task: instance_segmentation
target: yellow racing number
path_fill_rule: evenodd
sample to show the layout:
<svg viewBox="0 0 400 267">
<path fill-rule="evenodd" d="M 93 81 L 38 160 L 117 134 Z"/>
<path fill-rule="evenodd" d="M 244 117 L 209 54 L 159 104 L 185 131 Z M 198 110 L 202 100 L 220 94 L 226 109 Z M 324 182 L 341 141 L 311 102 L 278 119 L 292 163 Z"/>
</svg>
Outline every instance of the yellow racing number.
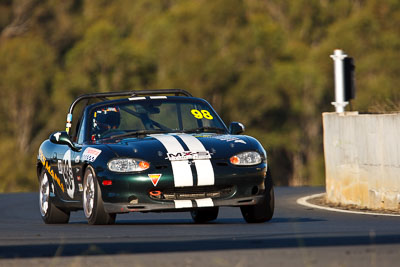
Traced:
<svg viewBox="0 0 400 267">
<path fill-rule="evenodd" d="M 198 110 L 194 109 L 192 109 L 191 112 L 193 116 L 197 119 L 202 119 L 203 117 L 202 113 Z"/>
<path fill-rule="evenodd" d="M 213 118 L 209 111 L 205 110 L 201 110 L 202 114 L 204 117 L 205 118 L 209 120 L 212 120 Z"/>
<path fill-rule="evenodd" d="M 206 110 L 202 110 L 200 111 L 196 109 L 192 109 L 191 112 L 193 116 L 197 119 L 201 119 L 204 118 L 210 120 L 214 119 L 213 118 L 213 117 L 210 113 L 210 112 Z"/>
</svg>

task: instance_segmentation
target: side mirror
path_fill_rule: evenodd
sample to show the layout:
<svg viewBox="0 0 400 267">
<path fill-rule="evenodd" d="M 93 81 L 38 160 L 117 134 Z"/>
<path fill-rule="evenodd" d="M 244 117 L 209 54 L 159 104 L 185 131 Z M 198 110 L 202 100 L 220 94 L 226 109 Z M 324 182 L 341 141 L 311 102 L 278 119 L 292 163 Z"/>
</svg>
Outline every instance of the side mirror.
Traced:
<svg viewBox="0 0 400 267">
<path fill-rule="evenodd" d="M 56 132 L 50 135 L 49 140 L 53 143 L 63 145 L 67 145 L 73 150 L 78 152 L 82 149 L 80 147 L 76 147 L 71 140 L 67 132 L 63 131 L 64 132 Z"/>
<path fill-rule="evenodd" d="M 243 133 L 245 131 L 245 127 L 242 123 L 238 122 L 231 122 L 230 126 L 229 127 L 229 133 L 233 135 L 237 135 Z"/>
</svg>

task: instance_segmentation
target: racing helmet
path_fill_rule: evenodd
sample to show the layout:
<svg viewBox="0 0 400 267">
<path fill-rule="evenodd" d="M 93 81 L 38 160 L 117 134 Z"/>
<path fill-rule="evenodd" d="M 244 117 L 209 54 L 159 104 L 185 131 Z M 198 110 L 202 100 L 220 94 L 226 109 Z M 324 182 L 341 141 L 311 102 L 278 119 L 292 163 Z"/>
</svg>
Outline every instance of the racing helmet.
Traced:
<svg viewBox="0 0 400 267">
<path fill-rule="evenodd" d="M 118 107 L 107 107 L 95 111 L 94 113 L 93 120 L 93 124 L 92 131 L 93 135 L 97 136 L 100 135 L 109 130 L 116 129 L 119 127 L 121 119 L 120 118 L 120 111 Z"/>
</svg>

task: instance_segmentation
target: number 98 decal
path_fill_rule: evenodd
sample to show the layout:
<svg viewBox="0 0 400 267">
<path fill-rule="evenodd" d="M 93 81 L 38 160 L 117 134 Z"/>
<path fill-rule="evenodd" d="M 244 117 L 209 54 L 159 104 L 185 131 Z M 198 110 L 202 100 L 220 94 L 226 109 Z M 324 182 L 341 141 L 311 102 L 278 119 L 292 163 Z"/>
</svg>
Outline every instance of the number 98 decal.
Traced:
<svg viewBox="0 0 400 267">
<path fill-rule="evenodd" d="M 196 109 L 192 109 L 191 112 L 193 116 L 197 119 L 201 119 L 206 118 L 204 119 L 212 120 L 213 118 L 213 117 L 210 113 L 210 112 L 206 110 L 202 110 L 200 111 Z"/>
</svg>

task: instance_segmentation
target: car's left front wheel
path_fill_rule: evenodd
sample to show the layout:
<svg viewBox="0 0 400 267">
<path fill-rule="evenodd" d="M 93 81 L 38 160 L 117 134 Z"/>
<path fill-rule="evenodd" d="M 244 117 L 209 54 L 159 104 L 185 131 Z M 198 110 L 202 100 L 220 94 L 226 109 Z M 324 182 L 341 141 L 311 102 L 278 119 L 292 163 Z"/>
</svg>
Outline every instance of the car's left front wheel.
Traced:
<svg viewBox="0 0 400 267">
<path fill-rule="evenodd" d="M 83 207 L 85 216 L 87 219 L 89 224 L 96 225 L 113 224 L 115 223 L 116 215 L 115 213 L 112 214 L 105 212 L 100 188 L 94 170 L 89 166 L 85 172 L 83 190 Z"/>
<path fill-rule="evenodd" d="M 50 195 L 50 186 L 51 182 L 44 168 L 41 172 L 39 179 L 39 201 L 40 213 L 43 220 L 46 224 L 59 224 L 68 223 L 70 216 L 70 212 L 61 209 L 54 205 L 51 200 Z"/>
</svg>

